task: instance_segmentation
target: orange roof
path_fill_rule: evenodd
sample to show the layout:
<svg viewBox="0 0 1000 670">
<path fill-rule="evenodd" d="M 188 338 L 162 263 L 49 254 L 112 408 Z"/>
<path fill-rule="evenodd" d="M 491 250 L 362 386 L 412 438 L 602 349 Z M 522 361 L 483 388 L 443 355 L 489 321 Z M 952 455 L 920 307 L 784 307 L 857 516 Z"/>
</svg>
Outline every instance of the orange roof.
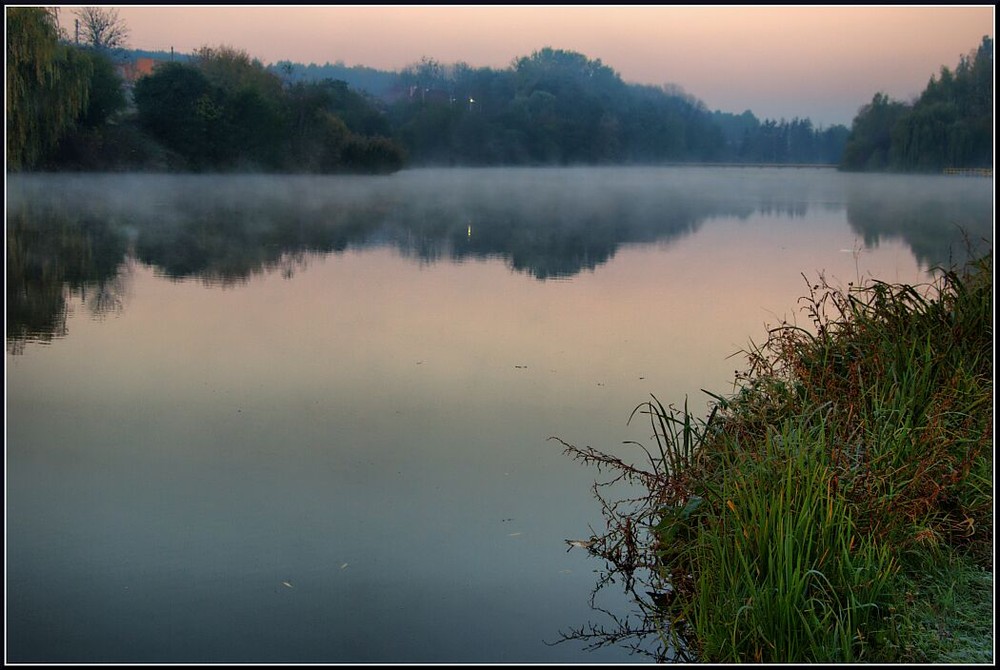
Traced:
<svg viewBox="0 0 1000 670">
<path fill-rule="evenodd" d="M 154 59 L 146 57 L 141 57 L 132 62 L 125 63 L 122 68 L 122 74 L 127 82 L 133 83 L 140 78 L 152 74 L 154 67 L 160 62 Z"/>
</svg>

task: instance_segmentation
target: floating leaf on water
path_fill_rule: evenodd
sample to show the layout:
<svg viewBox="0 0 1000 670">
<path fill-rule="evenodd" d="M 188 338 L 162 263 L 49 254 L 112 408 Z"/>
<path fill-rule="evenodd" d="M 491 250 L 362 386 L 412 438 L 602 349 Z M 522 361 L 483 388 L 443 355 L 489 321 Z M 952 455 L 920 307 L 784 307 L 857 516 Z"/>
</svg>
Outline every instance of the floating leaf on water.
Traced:
<svg viewBox="0 0 1000 670">
<path fill-rule="evenodd" d="M 569 546 L 568 552 L 574 547 L 578 547 L 588 549 L 593 545 L 595 539 L 585 540 L 574 540 L 566 539 L 565 541 Z"/>
</svg>

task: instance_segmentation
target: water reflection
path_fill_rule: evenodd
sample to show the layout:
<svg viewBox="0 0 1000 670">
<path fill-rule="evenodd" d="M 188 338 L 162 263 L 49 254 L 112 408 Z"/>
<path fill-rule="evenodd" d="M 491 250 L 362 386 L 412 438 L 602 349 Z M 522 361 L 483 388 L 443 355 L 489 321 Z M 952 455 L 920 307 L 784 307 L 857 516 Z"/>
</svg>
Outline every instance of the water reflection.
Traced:
<svg viewBox="0 0 1000 670">
<path fill-rule="evenodd" d="M 904 240 L 923 267 L 949 267 L 961 264 L 988 251 L 992 244 L 993 230 L 992 179 L 920 176 L 906 177 L 878 175 L 868 179 L 854 179 L 850 181 L 846 199 L 847 219 L 853 229 L 862 236 L 866 247 L 875 247 L 882 241 L 895 238 Z"/>
<path fill-rule="evenodd" d="M 405 172 L 389 177 L 157 176 L 119 175 L 15 176 L 8 179 L 7 232 L 7 347 L 16 354 L 27 341 L 45 342 L 66 335 L 67 297 L 78 296 L 95 316 L 124 308 L 130 262 L 138 261 L 175 280 L 194 278 L 209 285 L 232 286 L 273 271 L 290 278 L 315 254 L 343 253 L 346 249 L 386 245 L 421 263 L 502 258 L 510 269 L 540 280 L 571 277 L 607 263 L 625 245 L 670 244 L 696 231 L 708 220 L 727 217 L 745 220 L 755 213 L 801 219 L 806 226 L 811 208 L 845 212 L 849 223 L 871 248 L 888 238 L 902 238 L 927 267 L 963 261 L 970 247 L 992 238 L 992 184 L 983 179 L 841 175 L 830 170 L 614 169 L 425 170 Z"/>
<path fill-rule="evenodd" d="M 562 632 L 557 644 L 581 642 L 588 651 L 617 646 L 628 650 L 631 654 L 648 657 L 659 663 L 696 661 L 687 647 L 683 620 L 675 620 L 666 612 L 675 589 L 680 589 L 691 577 L 675 573 L 664 579 L 654 528 L 659 520 L 658 515 L 665 501 L 676 502 L 674 492 L 666 493 L 655 484 L 658 478 L 653 460 L 646 448 L 636 443 L 649 457 L 652 470 L 640 463 L 630 463 L 627 457 L 606 454 L 590 447 L 578 448 L 557 438 L 551 438 L 565 446 L 563 454 L 605 473 L 605 479 L 597 481 L 592 486 L 593 496 L 600 505 L 606 528 L 583 541 L 566 540 L 572 546 L 579 546 L 604 563 L 589 599 L 590 608 L 600 618 Z M 608 609 L 600 604 L 601 596 L 619 589 L 623 591 L 630 605 L 627 611 Z M 675 626 L 677 635 L 668 636 L 665 625 Z M 680 646 L 672 644 L 671 640 L 685 640 Z"/>
<path fill-rule="evenodd" d="M 597 581 L 587 601 L 597 620 L 560 631 L 559 639 L 548 644 L 578 644 L 588 651 L 615 647 L 627 649 L 632 655 L 648 658 L 658 663 L 695 661 L 686 650 L 673 648 L 668 642 L 664 624 L 667 618 L 660 604 L 671 595 L 660 590 L 662 581 L 654 579 L 649 561 L 652 557 L 642 557 L 622 551 L 614 543 L 627 537 L 619 529 L 610 529 L 596 540 L 601 546 L 588 549 L 594 556 L 603 560 L 605 566 L 599 571 Z M 609 608 L 601 603 L 601 598 L 609 591 L 613 592 L 624 591 L 630 606 L 624 612 L 621 607 Z M 652 542 L 647 542 L 645 546 L 652 546 Z"/>
<path fill-rule="evenodd" d="M 8 203 L 6 235 L 7 239 L 7 348 L 14 353 L 22 352 L 25 341 L 47 342 L 66 334 L 67 297 L 78 296 L 93 315 L 98 316 L 123 309 L 127 286 L 126 268 L 127 241 L 121 230 L 112 226 L 109 219 L 81 213 L 72 209 L 39 210 L 23 203 Z"/>
</svg>

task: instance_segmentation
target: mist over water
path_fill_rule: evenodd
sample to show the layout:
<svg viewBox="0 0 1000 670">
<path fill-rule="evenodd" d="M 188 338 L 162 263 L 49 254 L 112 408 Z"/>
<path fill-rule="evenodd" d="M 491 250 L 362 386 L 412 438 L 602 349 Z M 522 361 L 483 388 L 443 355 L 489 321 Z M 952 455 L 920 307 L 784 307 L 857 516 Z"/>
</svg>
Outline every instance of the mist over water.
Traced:
<svg viewBox="0 0 1000 670">
<path fill-rule="evenodd" d="M 382 177 L 111 175 L 9 175 L 7 198 L 7 646 L 11 661 L 127 662 L 648 662 L 619 644 L 589 651 L 578 641 L 552 645 L 569 628 L 610 620 L 587 603 L 603 564 L 564 543 L 603 526 L 590 486 L 600 476 L 565 457 L 550 435 L 638 458 L 623 441 L 649 442 L 644 426 L 626 423 L 631 410 L 654 394 L 665 404 L 705 405 L 702 388 L 725 393 L 740 360 L 727 358 L 783 318 L 795 319 L 796 300 L 819 271 L 840 284 L 872 276 L 889 281 L 926 282 L 932 269 L 993 245 L 991 179 L 839 174 L 835 170 L 678 168 L 415 170 Z M 597 603 L 628 617 L 628 595 L 608 588 Z"/>
<path fill-rule="evenodd" d="M 246 251 L 264 265 L 290 253 L 327 252 L 380 245 L 392 245 L 402 253 L 425 261 L 496 256 L 538 278 L 571 275 L 607 261 L 624 245 L 662 242 L 683 237 L 711 220 L 725 217 L 744 221 L 756 213 L 800 217 L 809 226 L 808 212 L 846 210 L 848 223 L 870 248 L 887 239 L 904 239 L 924 266 L 962 262 L 967 252 L 991 237 L 991 182 L 982 179 L 845 174 L 829 170 L 730 168 L 614 168 L 562 169 L 456 169 L 404 171 L 388 177 L 180 176 L 117 175 L 19 176 L 8 181 L 8 225 L 42 216 L 68 217 L 81 225 L 103 227 L 110 239 L 133 242 L 137 257 L 171 275 L 184 276 L 208 269 L 222 257 Z M 204 266 L 179 267 L 177 246 L 186 247 L 186 261 Z M 218 269 L 231 280 L 254 264 L 246 258 L 247 268 Z"/>
</svg>

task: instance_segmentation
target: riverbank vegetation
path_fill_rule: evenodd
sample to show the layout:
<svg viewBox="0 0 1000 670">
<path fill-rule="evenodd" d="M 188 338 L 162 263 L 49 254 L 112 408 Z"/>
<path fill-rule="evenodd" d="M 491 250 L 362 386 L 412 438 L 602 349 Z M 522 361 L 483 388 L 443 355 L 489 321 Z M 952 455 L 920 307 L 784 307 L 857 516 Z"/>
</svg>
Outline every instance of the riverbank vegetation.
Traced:
<svg viewBox="0 0 1000 670">
<path fill-rule="evenodd" d="M 747 348 L 748 367 L 737 376 L 733 395 L 714 395 L 706 421 L 652 400 L 636 409 L 650 420 L 656 447 L 645 449 L 650 467 L 632 465 L 613 455 L 564 443 L 568 455 L 642 485 L 648 496 L 612 503 L 597 485 L 608 522 L 607 533 L 593 539 L 592 550 L 622 572 L 647 571 L 651 611 L 667 647 L 677 659 L 711 662 L 992 662 L 992 446 L 993 393 L 992 254 L 957 270 L 942 271 L 930 286 L 892 285 L 878 281 L 840 288 L 813 281 L 804 300 L 809 328 L 787 323 L 770 330 L 764 344 Z"/>
</svg>

